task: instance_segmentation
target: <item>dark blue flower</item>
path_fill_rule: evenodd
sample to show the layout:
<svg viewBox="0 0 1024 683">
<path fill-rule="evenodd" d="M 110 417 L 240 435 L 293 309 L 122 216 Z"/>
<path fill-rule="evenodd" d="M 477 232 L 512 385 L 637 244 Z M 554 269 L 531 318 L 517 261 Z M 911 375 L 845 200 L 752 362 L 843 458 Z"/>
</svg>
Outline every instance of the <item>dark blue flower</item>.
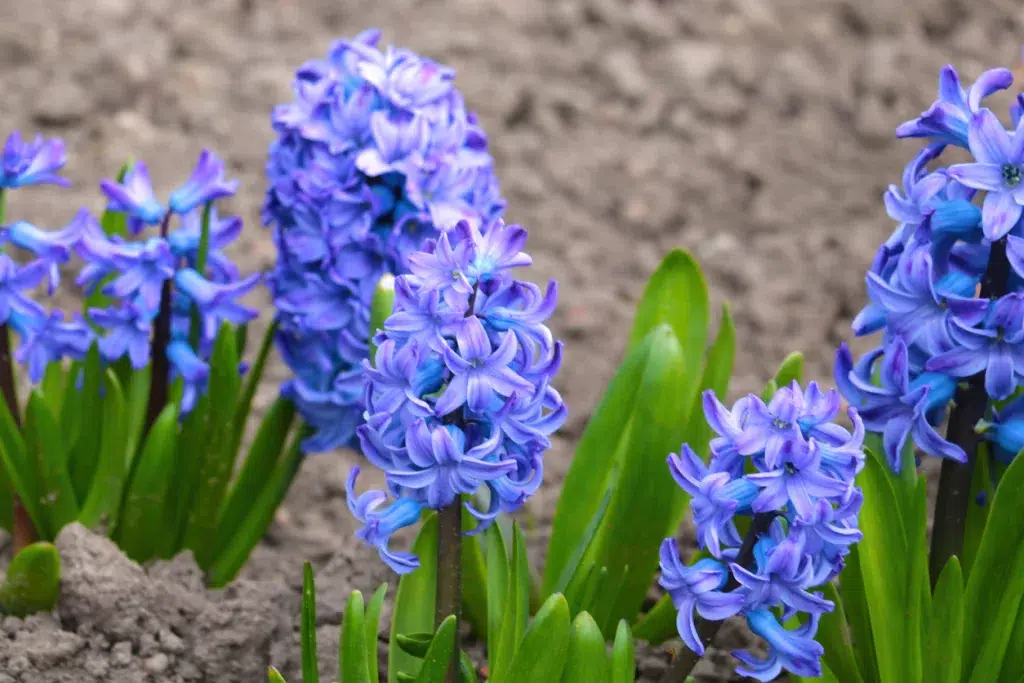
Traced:
<svg viewBox="0 0 1024 683">
<path fill-rule="evenodd" d="M 189 413 L 193 409 L 198 398 L 205 391 L 210 369 L 209 364 L 200 358 L 193 347 L 185 340 L 172 340 L 168 346 L 166 352 L 172 371 L 172 376 L 182 378 L 184 385 L 184 390 L 181 402 L 181 413 Z"/>
<path fill-rule="evenodd" d="M 64 140 L 57 138 L 46 140 L 39 134 L 30 142 L 24 141 L 19 131 L 14 131 L 8 137 L 5 143 L 0 168 L 0 192 L 5 188 L 13 189 L 31 185 L 54 184 L 66 187 L 70 185 L 69 181 L 56 174 L 66 163 Z"/>
<path fill-rule="evenodd" d="M 49 283 L 49 294 L 53 294 L 60 282 L 60 273 L 59 266 L 69 261 L 74 247 L 82 237 L 83 233 L 94 220 L 86 209 L 81 209 L 70 223 L 62 229 L 54 231 L 44 231 L 25 221 L 19 221 L 7 226 L 0 228 L 0 244 L 8 242 L 32 252 L 48 265 Z"/>
<path fill-rule="evenodd" d="M 761 538 L 755 545 L 756 572 L 734 563 L 730 565 L 734 576 L 743 588 L 747 608 L 754 610 L 772 606 L 781 605 L 791 610 L 809 613 L 821 613 L 834 609 L 834 603 L 808 592 L 814 572 L 814 557 L 805 552 L 805 538 L 803 534 L 787 534 L 779 520 L 774 521 L 769 535 Z"/>
<path fill-rule="evenodd" d="M 1024 398 L 1018 397 L 1009 402 L 1002 410 L 993 410 L 991 421 L 982 420 L 977 426 L 977 430 L 984 438 L 995 446 L 994 452 L 997 459 L 1004 464 L 1009 464 L 1024 447 Z"/>
<path fill-rule="evenodd" d="M 749 629 L 769 643 L 767 658 L 760 659 L 744 651 L 735 651 L 731 654 L 742 663 L 735 671 L 742 676 L 748 676 L 764 683 L 775 680 L 784 669 L 800 676 L 815 678 L 822 676 L 821 658 L 824 654 L 824 648 L 815 640 L 820 614 L 812 613 L 807 621 L 793 630 L 785 629 L 775 615 L 769 609 L 759 609 L 748 613 L 747 618 Z"/>
<path fill-rule="evenodd" d="M 93 308 L 89 310 L 89 318 L 108 333 L 99 340 L 99 349 L 109 363 L 127 355 L 134 369 L 143 369 L 149 362 L 153 312 L 143 309 L 129 301 L 116 308 L 97 309 Z"/>
<path fill-rule="evenodd" d="M 203 149 L 200 154 L 196 167 L 186 183 L 171 193 L 168 204 L 172 212 L 183 215 L 204 204 L 213 200 L 234 195 L 239 185 L 238 180 L 228 181 L 224 180 L 224 164 L 217 156 L 208 150 Z"/>
<path fill-rule="evenodd" d="M 126 243 L 113 253 L 112 262 L 121 273 L 103 289 L 105 293 L 121 298 L 129 298 L 137 296 L 142 305 L 151 310 L 156 310 L 159 306 L 162 284 L 175 275 L 175 261 L 166 241 L 156 236 L 142 243 Z"/>
<path fill-rule="evenodd" d="M 201 335 L 211 343 L 215 338 L 222 322 L 227 322 L 236 325 L 241 325 L 257 317 L 258 312 L 239 303 L 235 300 L 252 290 L 261 279 L 257 273 L 229 283 L 220 284 L 209 281 L 192 268 L 186 268 L 177 271 L 174 276 L 176 291 L 185 294 L 198 311 L 201 322 Z"/>
<path fill-rule="evenodd" d="M 666 538 L 660 548 L 660 564 L 661 574 L 658 582 L 669 594 L 677 611 L 677 630 L 685 645 L 700 656 L 706 651 L 695 628 L 694 611 L 707 620 L 723 620 L 737 614 L 745 606 L 743 593 L 735 591 L 728 593 L 722 591 L 729 577 L 729 569 L 716 559 L 703 559 L 690 566 L 686 566 L 681 562 L 676 539 Z"/>
<path fill-rule="evenodd" d="M 18 313 L 26 319 L 43 315 L 43 309 L 34 301 L 25 296 L 24 292 L 36 287 L 47 274 L 47 264 L 39 259 L 21 267 L 9 258 L 6 254 L 0 253 L 0 324 L 6 324 L 14 313 Z"/>
<path fill-rule="evenodd" d="M 384 508 L 379 508 L 387 502 L 387 494 L 382 491 L 368 491 L 357 496 L 355 492 L 355 486 L 360 467 L 353 467 L 347 479 L 346 486 L 346 495 L 349 509 L 354 517 L 365 525 L 356 535 L 367 544 L 377 549 L 382 560 L 398 574 L 407 574 L 420 566 L 418 558 L 410 553 L 389 550 L 390 537 L 398 530 L 416 523 L 419 519 L 423 507 L 421 503 L 410 498 L 400 498 Z"/>
<path fill-rule="evenodd" d="M 80 359 L 84 357 L 93 340 L 93 336 L 89 326 L 77 315 L 71 322 L 66 321 L 63 312 L 54 311 L 49 314 L 39 315 L 25 315 L 15 312 L 10 321 L 12 326 L 23 339 L 15 354 L 15 360 L 28 366 L 30 380 L 34 383 L 41 381 L 48 365 L 65 357 Z"/>
<path fill-rule="evenodd" d="M 847 491 L 847 483 L 821 471 L 821 456 L 818 444 L 812 439 L 806 442 L 801 438 L 791 438 L 785 443 L 773 465 L 766 465 L 771 469 L 748 475 L 746 479 L 762 490 L 750 506 L 756 512 L 770 512 L 792 505 L 798 517 L 810 515 L 817 500 L 835 501 Z"/>
</svg>

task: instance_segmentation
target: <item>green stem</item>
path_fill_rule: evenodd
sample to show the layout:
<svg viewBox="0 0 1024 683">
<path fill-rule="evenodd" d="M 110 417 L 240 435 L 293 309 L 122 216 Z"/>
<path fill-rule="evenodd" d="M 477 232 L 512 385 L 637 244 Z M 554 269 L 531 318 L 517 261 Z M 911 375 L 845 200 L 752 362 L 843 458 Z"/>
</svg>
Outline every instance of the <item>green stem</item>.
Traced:
<svg viewBox="0 0 1024 683">
<path fill-rule="evenodd" d="M 212 200 L 204 205 L 201 221 L 201 230 L 200 239 L 197 250 L 195 269 L 201 276 L 206 277 L 205 271 L 209 253 L 211 212 L 213 207 Z M 198 350 L 201 332 L 201 320 L 198 307 L 193 307 L 190 323 L 190 344 Z"/>
<path fill-rule="evenodd" d="M 461 560 L 462 526 L 462 496 L 458 495 L 455 501 L 438 512 L 438 530 L 439 536 L 437 562 L 437 575 L 435 617 L 435 628 L 439 627 L 442 621 L 452 614 L 456 617 L 456 639 L 458 631 L 458 621 L 461 615 Z M 449 666 L 445 683 L 460 683 L 459 655 L 460 649 L 456 643 Z"/>
<path fill-rule="evenodd" d="M 946 439 L 960 446 L 968 456 L 964 464 L 945 458 L 941 464 L 940 479 L 935 509 L 929 566 L 931 582 L 933 587 L 950 557 L 962 556 L 973 473 L 974 462 L 977 457 L 980 438 L 975 429 L 978 421 L 984 418 L 988 405 L 988 398 L 984 383 L 986 373 L 982 372 L 969 378 L 966 385 L 958 388 L 954 398 L 954 407 L 949 417 Z M 992 244 L 989 262 L 980 290 L 981 298 L 996 299 L 1006 293 L 1010 267 L 1006 254 L 1006 238 Z"/>
</svg>

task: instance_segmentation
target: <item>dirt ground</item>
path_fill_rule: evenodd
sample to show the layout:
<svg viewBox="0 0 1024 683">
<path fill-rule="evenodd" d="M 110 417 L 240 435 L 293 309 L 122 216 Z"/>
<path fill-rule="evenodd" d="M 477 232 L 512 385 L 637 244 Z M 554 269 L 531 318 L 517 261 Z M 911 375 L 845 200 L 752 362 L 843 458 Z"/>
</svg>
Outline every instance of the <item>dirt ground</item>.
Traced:
<svg viewBox="0 0 1024 683">
<path fill-rule="evenodd" d="M 934 99 L 938 68 L 950 61 L 971 79 L 988 66 L 1017 64 L 1024 10 L 1016 0 L 275 0 L 8 0 L 0 4 L 0 134 L 14 128 L 65 137 L 73 189 L 15 194 L 8 213 L 51 228 L 64 224 L 81 204 L 101 210 L 96 184 L 131 155 L 148 162 L 158 184 L 168 189 L 184 178 L 204 145 L 223 155 L 243 187 L 232 207 L 248 221 L 236 256 L 251 271 L 269 267 L 275 253 L 258 219 L 271 106 L 290 98 L 291 73 L 302 61 L 323 55 L 332 39 L 375 26 L 384 30 L 384 41 L 407 46 L 458 68 L 458 84 L 488 130 L 511 219 L 529 228 L 535 280 L 560 279 L 562 300 L 551 327 L 566 343 L 565 362 L 558 383 L 573 413 L 548 460 L 546 488 L 530 503 L 540 546 L 573 446 L 624 348 L 634 305 L 646 279 L 667 249 L 685 247 L 703 264 L 716 303 L 728 299 L 736 319 L 740 350 L 732 394 L 758 389 L 785 353 L 798 348 L 808 355 L 808 377 L 829 380 L 834 346 L 849 335 L 849 320 L 864 301 L 863 274 L 879 242 L 890 230 L 880 198 L 917 146 L 895 140 L 891 131 Z M 352 456 L 328 453 L 309 464 L 246 575 L 295 587 L 303 558 L 322 566 L 354 567 L 366 553 L 357 549 L 343 500 L 343 477 Z M 365 589 L 387 573 L 366 569 L 367 574 L 332 571 L 340 583 L 325 587 L 341 596 L 350 584 Z M 275 362 L 260 395 L 265 407 L 288 371 Z M 61 680 L 28 668 L 15 681 Z M 187 680 L 172 671 L 137 680 Z M 283 666 L 295 677 L 295 656 Z"/>
</svg>

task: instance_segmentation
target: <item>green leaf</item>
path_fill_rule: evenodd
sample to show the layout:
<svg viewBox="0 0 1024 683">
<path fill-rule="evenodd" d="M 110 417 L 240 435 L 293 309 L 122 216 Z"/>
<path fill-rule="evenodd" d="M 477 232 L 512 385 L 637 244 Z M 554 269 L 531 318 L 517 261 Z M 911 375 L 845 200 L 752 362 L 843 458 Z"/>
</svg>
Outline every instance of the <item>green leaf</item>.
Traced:
<svg viewBox="0 0 1024 683">
<path fill-rule="evenodd" d="M 417 683 L 444 683 L 452 658 L 455 645 L 457 621 L 455 615 L 450 615 L 441 622 L 426 654 L 417 679 Z"/>
<path fill-rule="evenodd" d="M 300 632 L 303 683 L 319 683 L 318 654 L 316 631 L 316 597 L 315 582 L 312 567 L 309 562 L 305 562 L 304 567 Z"/>
<path fill-rule="evenodd" d="M 554 594 L 546 600 L 525 632 L 506 673 L 499 680 L 514 683 L 522 681 L 558 681 L 564 669 L 568 652 L 570 620 L 568 604 L 562 594 Z"/>
<path fill-rule="evenodd" d="M 569 641 L 568 654 L 561 681 L 565 683 L 605 683 L 608 677 L 609 669 L 604 637 L 599 627 L 590 614 L 582 611 L 573 621 Z"/>
<path fill-rule="evenodd" d="M 859 670 L 866 681 L 876 681 L 880 680 L 868 606 L 859 553 L 855 544 L 846 559 L 846 565 L 839 578 L 841 593 L 853 642 L 857 644 L 854 653 Z"/>
<path fill-rule="evenodd" d="M 546 561 L 542 593 L 551 594 L 565 572 L 572 576 L 577 569 L 570 564 L 571 555 L 580 546 L 593 518 L 597 515 L 610 484 L 609 480 L 620 458 L 620 440 L 632 414 L 653 342 L 649 338 L 629 353 L 609 385 L 582 434 L 563 484 L 562 492 L 558 499 Z"/>
<path fill-rule="evenodd" d="M 637 347 L 648 334 L 662 324 L 668 324 L 682 347 L 685 355 L 694 361 L 702 356 L 706 345 L 709 321 L 709 305 L 707 288 L 699 266 L 693 258 L 683 250 L 675 249 L 666 256 L 648 282 L 638 305 L 630 338 L 629 349 Z"/>
<path fill-rule="evenodd" d="M 487 574 L 487 600 L 488 618 L 487 641 L 488 667 L 492 673 L 495 669 L 495 659 L 501 643 L 501 625 L 504 619 L 506 599 L 510 582 L 510 566 L 504 538 L 499 524 L 495 523 L 485 530 Z"/>
<path fill-rule="evenodd" d="M 529 570 L 525 539 L 517 522 L 513 526 L 512 559 L 506 596 L 503 607 L 503 616 L 497 648 L 491 673 L 495 683 L 502 680 L 511 682 L 521 680 L 507 678 L 508 671 L 527 627 L 529 615 Z"/>
<path fill-rule="evenodd" d="M 972 484 L 967 515 L 964 537 L 964 544 L 962 556 L 962 565 L 964 577 L 969 578 L 975 557 L 983 535 L 990 507 L 989 503 L 993 500 L 994 491 L 990 468 L 991 454 L 983 442 L 976 455 L 972 476 Z M 982 505 L 977 504 L 978 496 L 983 494 L 986 504 Z"/>
<path fill-rule="evenodd" d="M 242 468 L 230 489 L 218 525 L 216 548 L 223 548 L 236 533 L 263 489 L 272 480 L 274 470 L 278 465 L 294 420 L 295 406 L 291 400 L 279 396 L 268 410 L 261 423 L 243 464 Z"/>
<path fill-rule="evenodd" d="M 124 553 L 137 562 L 142 563 L 154 557 L 160 539 L 165 532 L 167 523 L 167 496 L 176 454 L 178 409 L 176 405 L 170 404 L 163 409 L 152 426 L 142 449 L 134 475 L 128 485 L 128 490 L 118 530 L 118 543 Z"/>
<path fill-rule="evenodd" d="M 656 646 L 676 636 L 676 622 L 677 612 L 669 595 L 664 593 L 653 608 L 641 617 L 634 630 L 636 638 L 648 642 L 651 646 Z"/>
<path fill-rule="evenodd" d="M 61 569 L 59 553 L 53 545 L 47 542 L 38 542 L 27 546 L 15 555 L 7 569 L 6 577 L 0 589 L 0 611 L 9 615 L 21 618 L 34 613 L 51 611 L 56 605 L 59 593 Z"/>
<path fill-rule="evenodd" d="M 78 519 L 86 527 L 95 527 L 106 517 L 111 527 L 116 525 L 116 520 L 112 518 L 117 513 L 127 472 L 127 453 L 125 449 L 127 425 L 126 405 L 123 391 L 115 373 L 109 369 L 104 373 L 104 395 L 100 418 L 102 424 L 97 467 L 92 483 Z"/>
<path fill-rule="evenodd" d="M 1013 627 L 1003 663 L 1002 671 L 999 680 L 1010 683 L 1024 679 L 1024 601 L 1018 607 L 1017 619 Z"/>
<path fill-rule="evenodd" d="M 198 481 L 193 483 L 196 492 L 194 501 L 190 508 L 185 535 L 185 547 L 194 551 L 197 564 L 205 570 L 209 569 L 216 555 L 217 526 L 229 480 L 233 470 L 235 453 L 230 450 L 233 437 L 233 423 L 240 385 L 235 334 L 230 325 L 224 322 L 216 338 L 210 364 L 208 429 L 205 447 L 200 452 L 202 460 L 199 470 L 200 474 Z"/>
<path fill-rule="evenodd" d="M 929 571 L 929 555 L 927 533 L 928 514 L 927 481 L 923 474 L 917 478 L 916 493 L 911 494 L 910 505 L 906 519 L 906 528 L 909 554 L 907 572 L 907 595 L 910 602 L 906 625 L 908 634 L 911 638 L 909 652 L 905 654 L 909 676 L 915 676 L 914 680 L 919 679 L 922 674 L 922 647 L 927 637 L 927 631 L 931 616 L 931 589 Z"/>
<path fill-rule="evenodd" d="M 54 362 L 47 364 L 43 379 L 40 384 L 39 389 L 46 401 L 48 406 L 53 414 L 57 415 L 61 414 L 65 391 L 65 370 L 63 362 Z"/>
<path fill-rule="evenodd" d="M 1004 578 L 1000 598 L 994 606 L 995 612 L 992 620 L 984 624 L 984 632 L 971 632 L 979 634 L 969 640 L 971 644 L 981 642 L 981 648 L 976 660 L 970 680 L 971 683 L 986 683 L 996 680 L 1000 674 L 1015 626 L 1024 595 L 1024 545 L 1008 546 L 1015 549 L 1016 559 L 1010 571 Z"/>
<path fill-rule="evenodd" d="M 68 444 L 68 466 L 77 500 L 82 501 L 86 500 L 99 464 L 104 398 L 102 394 L 102 387 L 104 371 L 97 342 L 93 343 L 89 349 L 82 367 L 82 376 L 81 387 L 69 386 L 64 406 L 77 405 L 80 421 L 75 441 Z"/>
<path fill-rule="evenodd" d="M 822 613 L 816 637 L 825 649 L 824 661 L 833 672 L 837 672 L 843 682 L 859 683 L 863 681 L 856 660 L 848 627 L 842 596 L 838 592 L 835 585 L 830 582 L 821 587 L 825 599 L 832 601 L 836 608 L 831 612 Z"/>
<path fill-rule="evenodd" d="M 923 652 L 924 668 L 922 680 L 931 683 L 960 683 L 963 631 L 963 594 L 964 590 L 963 577 L 958 558 L 953 555 L 941 571 L 934 591 L 933 608 Z"/>
<path fill-rule="evenodd" d="M 597 568 L 592 564 L 593 570 L 588 572 L 587 576 L 578 605 L 578 611 L 588 611 L 594 608 L 597 601 L 597 596 L 604 595 L 609 584 L 609 572 L 607 567 Z M 599 617 L 606 617 L 608 610 L 606 609 Z M 605 601 L 601 606 L 606 606 L 609 601 Z"/>
<path fill-rule="evenodd" d="M 434 632 L 420 632 L 422 633 L 402 634 L 398 634 L 395 639 L 396 644 L 400 647 L 402 651 L 414 657 L 421 659 L 425 657 L 430 645 L 434 638 Z"/>
<path fill-rule="evenodd" d="M 435 590 L 437 575 L 437 555 L 438 533 L 436 514 L 431 512 L 423 521 L 411 551 L 419 557 L 421 565 L 416 571 L 403 575 L 399 581 L 392 618 L 388 659 L 388 683 L 397 683 L 399 671 L 417 675 L 421 666 L 421 661 L 404 652 L 397 646 L 396 635 L 424 632 L 434 629 Z"/>
<path fill-rule="evenodd" d="M 804 357 L 802 353 L 798 352 L 792 352 L 784 359 L 774 377 L 774 381 L 778 387 L 788 386 L 791 382 L 795 381 L 801 384 L 802 380 L 804 367 Z"/>
<path fill-rule="evenodd" d="M 304 455 L 301 448 L 301 444 L 311 431 L 307 426 L 303 426 L 294 436 L 282 460 L 271 474 L 270 479 L 264 487 L 236 531 L 219 551 L 207 574 L 207 580 L 211 587 L 221 587 L 232 581 L 244 565 L 252 551 L 262 538 L 273 521 L 275 512 L 283 501 L 302 463 Z"/>
<path fill-rule="evenodd" d="M 1003 636 L 994 629 L 999 625 L 1006 629 L 1011 628 L 1017 611 L 1012 611 L 1009 621 L 1005 620 L 1004 606 L 1015 599 L 1019 604 L 1020 596 L 1013 597 L 1024 585 L 1024 570 L 1019 565 L 1024 555 L 1024 517 L 1021 513 L 1021 502 L 1024 498 L 1024 457 L 1017 456 L 1003 474 L 993 498 L 986 525 L 965 590 L 964 633 L 969 636 L 965 641 L 963 661 L 963 674 L 975 672 L 983 647 L 988 648 L 991 641 Z M 979 637 L 983 633 L 987 633 L 987 638 Z M 993 670 L 998 674 L 998 667 Z"/>
<path fill-rule="evenodd" d="M 0 528 L 8 531 L 12 531 L 13 513 L 13 499 L 12 497 L 13 485 L 6 471 L 2 458 L 0 458 Z"/>
<path fill-rule="evenodd" d="M 633 683 L 636 669 L 635 643 L 628 624 L 624 619 L 618 623 L 611 654 L 611 670 L 610 683 Z"/>
<path fill-rule="evenodd" d="M 137 456 L 138 448 L 144 437 L 143 431 L 151 381 L 151 369 L 148 365 L 143 369 L 130 372 L 127 376 L 127 382 L 123 382 L 126 388 L 126 403 L 128 414 L 128 421 L 126 451 L 129 455 L 128 470 L 131 471 L 131 461 Z"/>
<path fill-rule="evenodd" d="M 48 529 L 48 518 L 41 505 L 41 483 L 35 459 L 29 455 L 29 449 L 21 432 L 15 422 L 5 400 L 0 400 L 0 456 L 6 476 L 36 528 L 44 538 L 52 540 L 53 536 Z"/>
<path fill-rule="evenodd" d="M 864 535 L 857 545 L 881 683 L 892 683 L 919 680 L 920 674 L 913 678 L 909 672 L 913 665 L 906 653 L 912 648 L 919 648 L 920 628 L 911 628 L 910 602 L 908 596 L 909 551 L 899 501 L 891 483 L 888 468 L 874 454 L 866 457 L 866 466 L 857 479 L 864 493 L 864 503 L 860 512 L 859 526 Z M 892 618 L 893 606 L 900 606 L 904 617 L 897 619 Z"/>
<path fill-rule="evenodd" d="M 390 273 L 384 273 L 380 278 L 375 288 L 371 303 L 369 333 L 369 353 L 368 358 L 375 363 L 376 349 L 373 340 L 378 330 L 383 330 L 384 323 L 393 311 L 395 296 L 395 277 Z"/>
<path fill-rule="evenodd" d="M 268 668 L 268 683 L 287 683 L 283 677 L 278 670 L 272 666 Z"/>
<path fill-rule="evenodd" d="M 372 597 L 366 609 L 365 622 L 365 638 L 364 642 L 369 680 L 374 683 L 378 682 L 378 640 L 380 615 L 388 587 L 386 583 L 380 586 Z"/>
<path fill-rule="evenodd" d="M 768 403 L 775 393 L 778 391 L 779 387 L 777 383 L 773 378 L 766 385 L 762 392 L 760 397 L 764 402 Z"/>
<path fill-rule="evenodd" d="M 268 328 L 262 340 L 256 359 L 248 371 L 245 383 L 240 395 L 234 417 L 232 442 L 229 449 L 232 454 L 237 454 L 241 445 L 254 398 L 263 375 L 268 358 L 274 344 L 275 334 L 279 323 L 275 320 Z M 241 357 L 241 348 L 239 344 L 238 349 L 239 357 Z"/>
<path fill-rule="evenodd" d="M 360 591 L 356 590 L 350 594 L 345 609 L 339 648 L 339 680 L 345 683 L 370 683 L 369 671 L 366 654 L 366 639 L 364 601 Z"/>
<path fill-rule="evenodd" d="M 662 540 L 676 529 L 684 516 L 688 498 L 668 474 L 665 456 L 679 448 L 698 389 L 698 380 L 671 328 L 663 324 L 650 333 L 650 350 L 632 418 L 638 427 L 630 430 L 611 503 L 588 555 L 598 566 L 608 567 L 611 584 L 621 587 L 614 603 L 607 601 L 612 596 L 600 596 L 603 602 L 609 602 L 608 619 L 602 622 L 598 609 L 590 610 L 607 635 L 621 617 L 632 621 L 641 607 L 658 566 L 658 553 Z M 631 570 L 627 576 L 625 570 L 627 563 Z"/>
<path fill-rule="evenodd" d="M 474 665 L 465 652 L 460 650 L 460 656 L 459 661 L 461 676 L 461 683 L 477 683 L 477 677 Z"/>
<path fill-rule="evenodd" d="M 44 515 L 48 521 L 47 528 L 53 538 L 66 525 L 74 521 L 78 515 L 78 506 L 67 462 L 68 452 L 58 423 L 41 395 L 36 390 L 30 394 L 26 410 L 26 436 L 37 452 L 41 502 Z"/>
<path fill-rule="evenodd" d="M 184 547 L 184 540 L 190 511 L 195 503 L 203 453 L 207 445 L 208 417 L 211 408 L 209 394 L 203 394 L 198 398 L 192 410 L 182 421 L 178 442 L 178 454 L 171 475 L 171 481 L 168 495 L 167 532 L 158 545 L 158 556 L 164 559 L 174 558 Z M 218 547 L 223 549 L 229 541 L 222 538 Z M 254 491 L 253 498 L 257 497 Z"/>
<path fill-rule="evenodd" d="M 709 449 L 709 444 L 713 436 L 712 431 L 705 417 L 702 404 L 704 391 L 711 390 L 719 397 L 726 396 L 733 368 L 736 344 L 734 324 L 727 304 L 723 304 L 718 332 L 714 341 L 707 353 L 700 388 L 694 398 L 694 404 L 690 411 L 690 417 L 681 443 L 688 443 L 700 457 L 706 460 Z"/>
<path fill-rule="evenodd" d="M 477 638 L 486 641 L 488 629 L 487 590 L 487 574 L 485 558 L 479 535 L 463 535 L 461 545 L 462 575 L 462 594 L 463 618 L 470 624 L 472 632 Z M 462 524 L 465 531 L 475 530 L 479 522 L 463 506 L 462 513 Z"/>
</svg>

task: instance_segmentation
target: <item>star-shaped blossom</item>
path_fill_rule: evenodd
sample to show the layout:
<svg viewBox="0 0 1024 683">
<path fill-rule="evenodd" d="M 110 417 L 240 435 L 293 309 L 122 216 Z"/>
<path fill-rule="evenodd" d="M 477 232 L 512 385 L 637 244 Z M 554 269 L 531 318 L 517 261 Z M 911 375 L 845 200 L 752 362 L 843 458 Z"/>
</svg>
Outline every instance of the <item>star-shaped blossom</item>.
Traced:
<svg viewBox="0 0 1024 683">
<path fill-rule="evenodd" d="M 995 92 L 1009 88 L 1013 80 L 1012 71 L 1002 68 L 987 70 L 965 91 L 961 84 L 959 76 L 953 66 L 947 65 L 940 71 L 939 86 L 939 99 L 917 118 L 904 123 L 897 128 L 896 135 L 901 138 L 927 138 L 968 148 L 969 128 L 972 116 L 980 109 L 982 100 Z"/>
<path fill-rule="evenodd" d="M 359 495 L 355 494 L 355 486 L 360 467 L 353 467 L 346 481 L 346 496 L 349 509 L 354 517 L 365 525 L 355 535 L 372 547 L 376 548 L 382 560 L 397 573 L 404 574 L 411 572 L 420 566 L 418 558 L 411 553 L 394 551 L 389 548 L 391 536 L 400 529 L 418 522 L 423 507 L 421 503 L 411 498 L 401 498 L 382 508 L 387 502 L 387 494 L 382 491 L 371 490 Z"/>
<path fill-rule="evenodd" d="M 107 179 L 101 182 L 101 188 L 108 198 L 108 210 L 127 213 L 130 231 L 134 234 L 141 232 L 146 225 L 156 225 L 162 221 L 166 213 L 166 209 L 156 198 L 146 162 L 139 161 L 133 164 L 126 173 L 122 182 Z"/>
<path fill-rule="evenodd" d="M 24 319 L 30 319 L 43 314 L 43 308 L 37 303 L 25 295 L 25 291 L 35 288 L 46 275 L 48 267 L 45 262 L 38 260 L 20 266 L 10 259 L 6 254 L 0 253 L 0 324 L 6 324 L 14 313 L 22 315 Z"/>
<path fill-rule="evenodd" d="M 257 317 L 257 311 L 239 303 L 235 300 L 252 290 L 260 280 L 258 273 L 235 281 L 222 284 L 211 282 L 203 277 L 194 269 L 186 268 L 177 271 L 174 277 L 174 281 L 177 291 L 186 295 L 196 307 L 200 316 L 203 337 L 208 340 L 215 339 L 221 322 L 227 322 L 233 325 L 241 325 Z"/>
<path fill-rule="evenodd" d="M 814 639 L 820 618 L 820 613 L 812 613 L 806 622 L 791 630 L 785 629 L 771 610 L 761 609 L 750 612 L 746 618 L 751 630 L 769 644 L 767 658 L 761 659 L 741 650 L 731 653 L 742 663 L 735 671 L 742 676 L 748 676 L 764 683 L 775 680 L 784 669 L 800 676 L 815 678 L 822 676 L 821 658 L 824 654 L 824 647 Z"/>
<path fill-rule="evenodd" d="M 224 179 L 224 163 L 213 152 L 203 149 L 200 154 L 197 164 L 190 178 L 180 187 L 171 193 L 168 203 L 171 211 L 183 215 L 204 204 L 219 198 L 231 196 L 236 192 L 239 185 L 237 180 L 228 181 Z"/>
<path fill-rule="evenodd" d="M 15 359 L 28 367 L 30 380 L 34 383 L 41 381 L 49 364 L 65 357 L 80 359 L 84 358 L 93 340 L 92 331 L 79 315 L 68 322 L 61 311 L 54 311 L 49 314 L 34 316 L 13 313 L 11 323 L 22 337 L 22 341 L 15 353 Z"/>
<path fill-rule="evenodd" d="M 129 301 L 116 308 L 89 309 L 89 317 L 93 322 L 106 330 L 106 334 L 98 340 L 100 351 L 109 363 L 127 355 L 134 369 L 143 369 L 149 363 L 153 312 L 145 310 Z"/>
<path fill-rule="evenodd" d="M 56 173 L 66 164 L 65 144 L 60 138 L 45 139 L 39 134 L 31 142 L 23 140 L 19 131 L 14 131 L 7 137 L 0 160 L 0 190 L 20 188 L 31 185 L 53 184 L 68 187 L 70 182 Z"/>
</svg>

